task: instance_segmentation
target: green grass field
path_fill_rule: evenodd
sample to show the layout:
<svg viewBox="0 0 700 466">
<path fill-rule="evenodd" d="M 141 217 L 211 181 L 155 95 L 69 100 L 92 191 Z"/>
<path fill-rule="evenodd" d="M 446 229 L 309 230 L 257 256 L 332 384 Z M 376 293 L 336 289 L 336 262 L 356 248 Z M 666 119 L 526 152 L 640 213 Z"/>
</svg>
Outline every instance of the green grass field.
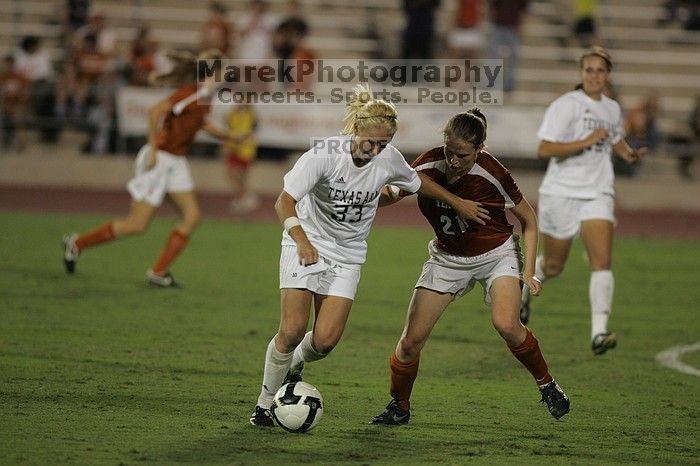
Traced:
<svg viewBox="0 0 700 466">
<path fill-rule="evenodd" d="M 65 231 L 83 231 L 106 218 L 76 215 L 0 213 L 0 464 L 303 464 L 531 464 L 700 464 L 700 378 L 662 367 L 653 358 L 663 348 L 700 341 L 698 313 L 700 248 L 698 242 L 639 239 L 616 240 L 615 267 L 617 286 L 611 326 L 619 335 L 619 348 L 602 357 L 593 357 L 589 348 L 588 274 L 578 243 L 563 277 L 546 284 L 544 295 L 534 300 L 531 324 L 555 376 L 571 398 L 572 412 L 557 422 L 549 415 L 529 374 L 515 361 L 492 327 L 479 289 L 451 306 L 423 352 L 421 371 L 414 390 L 411 424 L 397 428 L 370 427 L 366 422 L 389 402 L 387 359 L 402 328 L 406 306 L 425 255 L 429 231 L 375 228 L 370 238 L 370 253 L 344 339 L 329 358 L 305 368 L 305 380 L 317 386 L 326 400 L 324 418 L 315 430 L 302 435 L 250 427 L 247 421 L 258 394 L 265 348 L 278 325 L 279 305 L 277 282 L 280 227 L 211 220 L 203 224 L 172 272 L 187 285 L 180 291 L 147 289 L 141 280 L 171 227 L 172 219 L 157 220 L 146 236 L 122 241 L 84 253 L 75 276 L 66 276 L 61 265 L 60 237 Z M 698 366 L 699 354 L 688 354 L 683 361 Z"/>
</svg>

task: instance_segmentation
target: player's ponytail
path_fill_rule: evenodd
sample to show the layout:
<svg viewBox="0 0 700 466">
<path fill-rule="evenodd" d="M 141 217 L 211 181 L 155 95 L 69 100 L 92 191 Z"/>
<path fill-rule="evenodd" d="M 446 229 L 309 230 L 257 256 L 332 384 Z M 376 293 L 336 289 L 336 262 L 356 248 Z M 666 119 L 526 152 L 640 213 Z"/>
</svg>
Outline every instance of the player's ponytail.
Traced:
<svg viewBox="0 0 700 466">
<path fill-rule="evenodd" d="M 172 70 L 164 74 L 150 76 L 149 81 L 152 85 L 161 86 L 177 86 L 196 81 L 200 70 L 200 64 L 204 64 L 199 60 L 206 60 L 219 59 L 223 56 L 217 49 L 208 49 L 196 55 L 189 51 L 185 50 L 171 50 L 166 53 L 166 57 L 169 59 L 173 66 Z"/>
<path fill-rule="evenodd" d="M 460 113 L 452 117 L 443 129 L 443 133 L 445 137 L 463 140 L 472 144 L 475 148 L 479 148 L 484 142 L 486 138 L 487 121 L 485 116 L 478 107 L 473 107 L 465 112 Z"/>
<path fill-rule="evenodd" d="M 369 129 L 380 129 L 392 135 L 396 132 L 397 126 L 397 111 L 393 104 L 380 99 L 374 99 L 369 85 L 365 83 L 356 85 L 353 90 L 354 94 L 350 100 L 346 105 L 345 126 L 341 133 L 346 135 L 351 134 Z"/>
</svg>

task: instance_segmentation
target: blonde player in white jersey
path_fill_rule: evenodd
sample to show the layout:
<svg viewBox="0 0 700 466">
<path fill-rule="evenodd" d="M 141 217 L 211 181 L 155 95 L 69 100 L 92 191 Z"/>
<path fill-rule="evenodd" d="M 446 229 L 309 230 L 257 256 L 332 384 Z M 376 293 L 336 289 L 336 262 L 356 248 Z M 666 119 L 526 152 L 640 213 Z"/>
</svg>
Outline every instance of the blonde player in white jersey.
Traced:
<svg viewBox="0 0 700 466">
<path fill-rule="evenodd" d="M 382 188 L 388 183 L 409 192 L 417 192 L 451 205 L 460 216 L 482 224 L 489 218 L 488 211 L 477 203 L 460 198 L 410 167 L 396 148 L 389 144 L 397 129 L 397 112 L 393 105 L 385 101 L 373 99 L 369 87 L 361 85 L 355 88 L 354 96 L 347 105 L 344 129 L 341 136 L 327 138 L 302 155 L 293 168 L 284 176 L 284 188 L 275 205 L 278 216 L 284 227 L 280 263 L 281 319 L 278 331 L 268 345 L 265 360 L 262 388 L 250 422 L 254 426 L 274 426 L 270 410 L 274 395 L 287 378 L 299 380 L 304 363 L 322 359 L 336 346 L 344 330 L 355 295 L 360 276 L 360 269 L 365 260 L 367 246 L 365 242 L 378 206 L 387 200 L 382 193 Z M 306 332 L 312 303 L 315 314 L 312 332 Z"/>
<path fill-rule="evenodd" d="M 599 355 L 616 346 L 616 335 L 608 330 L 607 326 L 612 304 L 614 285 L 611 263 L 614 223 L 614 175 L 611 157 L 613 152 L 629 163 L 636 162 L 646 151 L 646 147 L 635 151 L 623 139 L 621 108 L 618 103 L 604 95 L 612 67 L 611 57 L 605 49 L 596 46 L 585 51 L 579 59 L 581 82 L 577 89 L 561 96 L 548 107 L 538 133 L 539 140 L 538 158 L 549 159 L 548 168 L 539 190 L 538 214 L 540 231 L 543 239 L 543 254 L 536 260 L 536 277 L 542 281 L 559 275 L 563 269 L 570 251 L 573 238 L 580 233 L 589 261 L 591 272 L 589 290 L 591 313 L 591 346 L 594 354 Z M 527 322 L 529 315 L 529 293 L 524 289 L 521 310 L 521 320 Z"/>
</svg>

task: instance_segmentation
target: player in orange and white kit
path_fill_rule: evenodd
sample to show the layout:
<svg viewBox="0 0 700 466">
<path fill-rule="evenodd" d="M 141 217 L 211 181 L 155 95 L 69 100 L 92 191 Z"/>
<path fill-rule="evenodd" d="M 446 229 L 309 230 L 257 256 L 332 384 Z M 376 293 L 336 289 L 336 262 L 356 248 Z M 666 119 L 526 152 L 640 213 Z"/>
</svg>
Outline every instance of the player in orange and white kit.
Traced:
<svg viewBox="0 0 700 466">
<path fill-rule="evenodd" d="M 490 217 L 484 225 L 468 223 L 457 217 L 451 207 L 419 195 L 417 204 L 437 235 L 428 245 L 429 257 L 416 284 L 409 306 L 405 327 L 390 361 L 390 391 L 392 400 L 384 412 L 373 418 L 369 423 L 392 425 L 407 423 L 410 417 L 410 396 L 418 370 L 420 353 L 437 321 L 450 303 L 471 290 L 477 281 L 482 285 L 486 303 L 491 304 L 492 322 L 512 353 L 531 373 L 552 416 L 558 419 L 569 411 L 569 400 L 554 380 L 542 355 L 537 340 L 530 329 L 521 324 L 519 317 L 521 281 L 528 285 L 533 294 L 540 293 L 541 285 L 534 275 L 538 236 L 536 215 L 506 168 L 494 157 L 483 149 L 486 136 L 486 119 L 479 109 L 474 108 L 453 117 L 444 128 L 444 146 L 428 150 L 412 163 L 413 167 L 459 197 L 476 201 L 487 207 Z M 521 223 L 526 256 L 523 261 L 520 251 L 519 241 L 506 217 L 506 209 L 510 210 Z M 383 193 L 388 202 L 395 201 L 407 193 L 388 186 Z"/>
<path fill-rule="evenodd" d="M 129 214 L 124 218 L 115 219 L 83 234 L 72 233 L 64 236 L 64 264 L 68 273 L 73 274 L 78 257 L 85 249 L 127 236 L 145 233 L 156 211 L 166 196 L 180 213 L 180 221 L 172 231 L 161 254 L 146 274 L 146 283 L 160 287 L 180 287 L 169 271 L 171 265 L 185 247 L 200 218 L 200 210 L 194 189 L 194 182 L 185 155 L 199 130 L 203 129 L 215 137 L 225 140 L 228 136 L 226 132 L 207 122 L 206 117 L 210 110 L 210 101 L 215 84 L 212 78 L 197 82 L 199 60 L 221 58 L 217 51 L 208 50 L 196 57 L 187 53 L 174 53 L 170 56 L 176 64 L 172 72 L 154 79 L 156 83 L 178 84 L 182 85 L 174 93 L 151 108 L 149 112 L 149 124 L 148 143 L 141 148 L 135 162 L 135 175 L 126 186 L 132 198 Z"/>
</svg>

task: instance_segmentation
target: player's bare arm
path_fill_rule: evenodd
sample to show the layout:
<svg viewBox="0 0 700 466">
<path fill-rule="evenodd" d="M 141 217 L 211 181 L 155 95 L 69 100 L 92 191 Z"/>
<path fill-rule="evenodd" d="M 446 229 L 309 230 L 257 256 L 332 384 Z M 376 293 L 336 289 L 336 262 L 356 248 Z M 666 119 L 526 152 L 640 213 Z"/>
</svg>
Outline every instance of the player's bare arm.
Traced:
<svg viewBox="0 0 700 466">
<path fill-rule="evenodd" d="M 156 165 L 157 139 L 157 135 L 162 123 L 164 116 L 171 111 L 173 104 L 167 99 L 161 101 L 149 109 L 149 124 L 148 141 L 150 148 L 148 164 L 148 168 L 151 169 Z"/>
<path fill-rule="evenodd" d="M 463 199 L 448 191 L 434 181 L 427 175 L 419 172 L 418 174 L 421 179 L 421 186 L 418 193 L 426 197 L 440 201 L 450 205 L 458 214 L 462 218 L 473 221 L 485 226 L 485 221 L 490 219 L 487 209 L 480 203 L 474 201 Z"/>
<path fill-rule="evenodd" d="M 539 145 L 537 154 L 539 159 L 546 159 L 554 157 L 566 157 L 575 155 L 590 147 L 600 141 L 608 137 L 608 132 L 603 128 L 597 128 L 588 136 L 581 140 L 564 143 L 541 140 Z"/>
<path fill-rule="evenodd" d="M 637 161 L 646 154 L 648 148 L 644 147 L 636 150 L 629 146 L 629 144 L 623 139 L 622 139 L 613 145 L 613 151 L 624 160 L 629 163 L 633 163 Z"/>
<path fill-rule="evenodd" d="M 523 280 L 530 290 L 530 294 L 534 295 L 538 295 L 542 288 L 542 284 L 535 276 L 535 262 L 537 253 L 538 237 L 538 231 L 537 218 L 534 210 L 527 200 L 523 197 L 521 201 L 511 210 L 521 224 L 522 234 L 525 252 L 524 257 Z"/>
<path fill-rule="evenodd" d="M 300 264 L 306 266 L 311 265 L 319 261 L 319 257 L 318 252 L 309 240 L 301 225 L 296 224 L 287 230 L 291 238 L 295 241 Z M 275 209 L 281 223 L 284 225 L 287 220 L 296 216 L 296 211 L 295 207 L 297 202 L 294 198 L 285 191 L 282 191 L 275 204 Z"/>
</svg>

